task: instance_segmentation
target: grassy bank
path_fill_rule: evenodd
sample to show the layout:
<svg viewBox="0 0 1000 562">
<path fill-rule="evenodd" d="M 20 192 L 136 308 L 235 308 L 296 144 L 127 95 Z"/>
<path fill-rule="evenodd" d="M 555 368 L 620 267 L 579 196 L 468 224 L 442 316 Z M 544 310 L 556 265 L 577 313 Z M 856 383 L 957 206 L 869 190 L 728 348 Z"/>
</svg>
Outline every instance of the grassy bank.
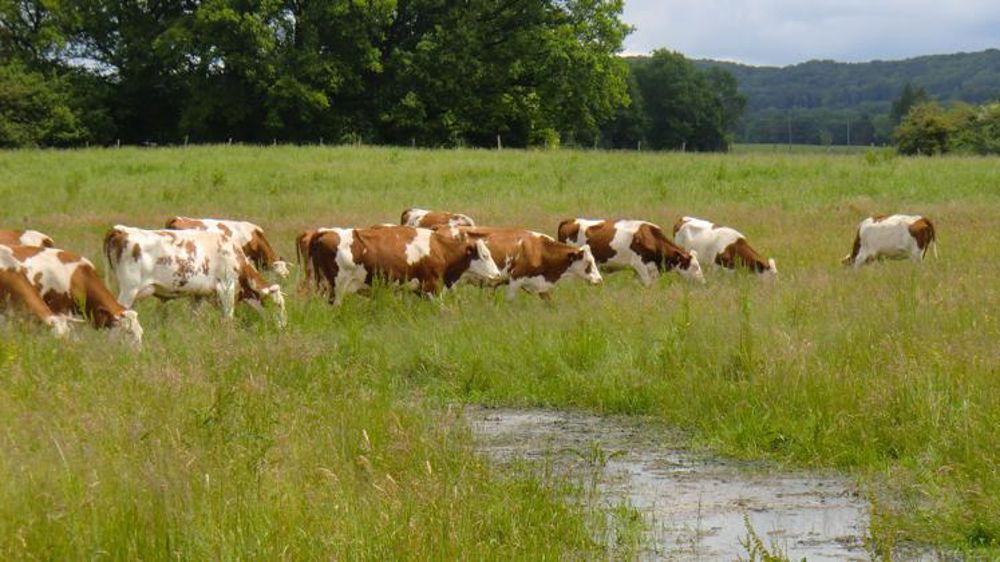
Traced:
<svg viewBox="0 0 1000 562">
<path fill-rule="evenodd" d="M 688 287 L 672 276 L 647 291 L 628 272 L 609 275 L 600 289 L 568 284 L 556 290 L 552 307 L 528 297 L 506 304 L 499 295 L 464 286 L 438 303 L 380 292 L 373 299 L 351 298 L 336 312 L 318 298 L 289 298 L 290 329 L 282 334 L 245 313 L 230 327 L 209 306 L 193 312 L 185 302 L 139 305 L 148 341 L 141 355 L 130 354 L 93 332 L 67 344 L 21 335 L 17 327 L 0 327 L 0 444 L 0 533 L 6 553 L 72 558 L 105 551 L 117 556 L 301 557 L 333 552 L 348 558 L 451 558 L 464 551 L 504 558 L 526 553 L 556 556 L 602 548 L 589 540 L 602 518 L 577 506 L 565 485 L 547 486 L 527 474 L 493 474 L 471 452 L 468 435 L 447 405 L 467 401 L 489 404 L 537 405 L 653 415 L 695 430 L 696 440 L 732 455 L 858 471 L 878 495 L 875 528 L 883 545 L 907 538 L 994 552 L 1000 537 L 1000 436 L 1000 360 L 996 247 L 1000 246 L 1000 162 L 988 159 L 897 159 L 890 155 L 672 154 L 573 152 L 416 151 L 399 149 L 210 147 L 181 149 L 7 152 L 0 155 L 0 224 L 44 229 L 61 245 L 97 259 L 102 232 L 115 223 L 155 227 L 172 215 L 243 217 L 259 222 L 287 258 L 297 230 L 316 225 L 363 225 L 395 219 L 409 205 L 465 211 L 482 223 L 521 225 L 553 233 L 559 219 L 574 216 L 638 217 L 669 225 L 681 214 L 700 216 L 741 228 L 759 250 L 776 258 L 781 277 L 773 287 L 743 276 L 712 275 L 706 287 Z M 851 273 L 837 264 L 849 250 L 855 224 L 868 212 L 923 212 L 936 221 L 942 258 L 924 264 L 886 263 Z"/>
</svg>

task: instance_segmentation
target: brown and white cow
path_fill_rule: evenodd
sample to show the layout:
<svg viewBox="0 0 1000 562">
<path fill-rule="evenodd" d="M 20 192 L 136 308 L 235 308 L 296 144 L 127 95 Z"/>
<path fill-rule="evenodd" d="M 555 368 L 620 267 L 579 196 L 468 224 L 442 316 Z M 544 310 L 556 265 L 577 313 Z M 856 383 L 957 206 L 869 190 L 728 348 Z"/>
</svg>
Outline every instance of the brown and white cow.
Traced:
<svg viewBox="0 0 1000 562">
<path fill-rule="evenodd" d="M 430 228 L 442 226 L 457 227 L 465 226 L 470 227 L 475 226 L 474 221 L 468 216 L 463 214 L 440 211 L 427 210 L 418 208 L 411 208 L 404 211 L 401 216 L 400 225 L 425 228 Z"/>
<path fill-rule="evenodd" d="M 138 345 L 142 343 L 143 331 L 135 311 L 129 310 L 113 297 L 89 260 L 64 250 L 34 246 L 13 246 L 9 248 L 24 270 L 25 274 L 52 312 L 61 315 L 81 315 L 96 328 L 108 328 L 130 343 Z"/>
<path fill-rule="evenodd" d="M 514 299 L 519 289 L 538 295 L 544 299 L 549 299 L 549 293 L 559 281 L 575 277 L 580 278 L 593 285 L 600 284 L 602 279 L 590 247 L 586 245 L 579 247 L 557 241 L 545 234 L 523 229 L 496 227 L 462 227 L 457 231 L 472 239 L 481 239 L 485 241 L 501 275 L 501 283 L 507 284 L 507 299 Z"/>
<path fill-rule="evenodd" d="M 189 229 L 219 232 L 229 237 L 239 245 L 247 257 L 261 270 L 267 269 L 284 278 L 289 275 L 288 264 L 275 252 L 265 236 L 262 228 L 254 223 L 243 221 L 212 219 L 197 219 L 185 217 L 175 217 L 167 221 L 166 228 L 173 230 L 185 230 Z"/>
<path fill-rule="evenodd" d="M 647 221 L 631 220 L 593 220 L 577 218 L 563 221 L 558 228 L 558 239 L 578 246 L 589 244 L 597 262 L 609 270 L 631 268 L 635 270 L 644 285 L 650 286 L 661 273 L 675 270 L 684 278 L 692 282 L 705 283 L 697 252 L 687 252 L 669 240 L 658 226 Z"/>
<path fill-rule="evenodd" d="M 704 262 L 730 270 L 741 269 L 752 271 L 761 274 L 764 278 L 773 279 L 778 275 L 774 259 L 765 259 L 749 245 L 744 235 L 732 228 L 718 225 L 708 221 L 691 217 L 683 217 L 674 225 L 674 238 L 676 243 L 691 252 L 696 252 Z"/>
<path fill-rule="evenodd" d="M 277 318 L 279 326 L 284 327 L 286 320 L 284 297 L 278 284 L 269 286 L 233 239 L 219 232 L 195 230 L 147 230 L 117 225 L 108 232 L 104 241 L 105 254 L 117 277 L 120 301 L 129 308 L 139 299 L 154 296 L 165 300 L 183 297 L 217 297 L 226 318 L 233 318 L 236 302 L 245 302 L 263 315 L 265 301 L 272 301 L 278 307 Z"/>
<path fill-rule="evenodd" d="M 449 288 L 464 276 L 489 282 L 499 281 L 500 273 L 485 242 L 481 240 L 472 240 L 462 235 L 454 236 L 448 232 L 405 226 L 380 226 L 372 228 L 352 229 L 334 228 L 325 230 L 313 236 L 308 253 L 312 262 L 313 275 L 318 280 L 323 279 L 330 285 L 330 297 L 336 306 L 341 303 L 345 295 L 370 286 L 374 278 L 379 277 L 396 284 L 407 285 L 428 295 L 436 294 L 444 287 Z"/>
<path fill-rule="evenodd" d="M 935 228 L 929 219 L 923 216 L 894 214 L 889 216 L 878 215 L 864 219 L 859 225 L 851 253 L 842 259 L 843 264 L 859 267 L 874 260 L 885 259 L 903 259 L 908 258 L 914 261 L 922 261 L 929 247 L 933 244 L 936 257 L 937 253 Z"/>
<path fill-rule="evenodd" d="M 50 248 L 55 246 L 52 238 L 41 232 L 33 230 L 6 230 L 0 229 L 0 244 L 11 245 L 38 246 Z"/>
<path fill-rule="evenodd" d="M 65 336 L 69 331 L 68 316 L 54 314 L 41 297 L 37 289 L 29 282 L 24 269 L 15 257 L 11 248 L 0 245 L 0 311 L 14 307 L 19 307 L 24 309 L 50 328 L 57 337 Z"/>
</svg>

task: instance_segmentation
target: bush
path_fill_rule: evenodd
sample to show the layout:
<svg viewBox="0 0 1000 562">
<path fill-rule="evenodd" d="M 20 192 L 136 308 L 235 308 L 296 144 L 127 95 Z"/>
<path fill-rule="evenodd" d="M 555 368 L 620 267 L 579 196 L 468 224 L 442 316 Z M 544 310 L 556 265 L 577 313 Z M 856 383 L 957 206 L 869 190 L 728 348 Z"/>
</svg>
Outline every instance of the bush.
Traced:
<svg viewBox="0 0 1000 562">
<path fill-rule="evenodd" d="M 50 78 L 40 73 L 29 71 L 16 61 L 0 65 L 0 147 L 45 146 L 64 146 L 82 142 L 87 138 L 87 131 L 72 108 L 71 101 L 65 82 L 58 78 Z"/>
</svg>

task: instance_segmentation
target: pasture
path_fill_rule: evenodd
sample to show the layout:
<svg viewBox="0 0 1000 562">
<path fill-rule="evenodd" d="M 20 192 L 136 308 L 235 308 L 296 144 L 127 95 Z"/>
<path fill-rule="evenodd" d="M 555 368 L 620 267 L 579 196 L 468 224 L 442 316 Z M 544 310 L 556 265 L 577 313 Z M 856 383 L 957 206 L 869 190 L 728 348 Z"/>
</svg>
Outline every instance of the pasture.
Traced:
<svg viewBox="0 0 1000 562">
<path fill-rule="evenodd" d="M 680 215 L 694 215 L 739 228 L 760 252 L 777 260 L 778 283 L 709 271 L 706 286 L 690 286 L 671 273 L 647 290 L 628 272 L 608 274 L 600 288 L 574 283 L 557 286 L 551 305 L 525 294 L 508 304 L 499 293 L 463 286 L 436 302 L 378 287 L 371 299 L 353 295 L 336 311 L 321 298 L 295 295 L 294 279 L 287 281 L 289 328 L 282 331 L 245 309 L 229 324 L 210 306 L 144 301 L 137 306 L 146 336 L 141 353 L 86 328 L 70 341 L 54 341 L 45 331 L 14 321 L 0 327 L 0 558 L 281 559 L 627 558 L 634 551 L 635 523 L 624 508 L 607 517 L 586 505 L 585 489 L 525 469 L 498 473 L 473 451 L 461 404 L 538 406 L 651 416 L 691 431 L 695 444 L 735 457 L 765 459 L 788 466 L 831 467 L 857 476 L 872 499 L 872 547 L 883 554 L 905 539 L 994 555 L 1000 552 L 1000 296 L 1000 259 L 1000 160 L 983 158 L 903 159 L 886 154 L 668 154 L 571 151 L 431 151 L 385 148 L 221 147 L 0 152 L 0 227 L 42 229 L 64 247 L 100 263 L 102 234 L 115 223 L 154 228 L 175 214 L 257 221 L 284 258 L 294 260 L 294 235 L 311 226 L 360 226 L 398 220 L 400 211 L 414 205 L 465 212 L 482 224 L 522 226 L 553 234 L 560 219 L 577 216 L 643 218 L 669 228 Z M 878 212 L 924 213 L 936 222 L 941 255 L 922 264 L 892 261 L 850 272 L 840 266 L 862 217 Z M 593 538 L 613 535 L 620 540 L 605 545 Z"/>
</svg>

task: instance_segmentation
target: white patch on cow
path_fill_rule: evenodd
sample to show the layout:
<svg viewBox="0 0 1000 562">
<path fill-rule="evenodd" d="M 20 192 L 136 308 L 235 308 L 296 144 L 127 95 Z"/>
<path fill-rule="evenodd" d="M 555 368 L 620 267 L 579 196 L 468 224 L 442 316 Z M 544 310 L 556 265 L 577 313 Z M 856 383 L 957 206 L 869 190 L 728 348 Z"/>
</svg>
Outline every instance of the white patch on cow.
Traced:
<svg viewBox="0 0 1000 562">
<path fill-rule="evenodd" d="M 431 211 L 417 208 L 411 208 L 406 211 L 402 225 L 418 227 L 423 217 Z"/>
<path fill-rule="evenodd" d="M 452 215 L 448 222 L 448 226 L 452 227 L 452 228 L 464 226 L 469 227 L 475 227 L 475 222 L 469 216 L 462 214 L 457 213 Z"/>
<path fill-rule="evenodd" d="M 359 291 L 364 287 L 367 276 L 367 270 L 364 266 L 353 261 L 352 247 L 354 240 L 354 229 L 334 228 L 328 230 L 336 232 L 339 238 L 336 259 L 338 270 L 335 282 L 334 306 L 341 306 L 344 296 Z"/>
<path fill-rule="evenodd" d="M 561 275 L 560 280 L 575 277 L 580 278 L 592 285 L 596 285 L 602 283 L 603 279 L 600 273 L 589 244 L 581 247 L 583 254 L 582 258 L 573 261 L 569 268 Z"/>
<path fill-rule="evenodd" d="M 139 322 L 137 312 L 133 310 L 125 310 L 118 319 L 117 324 L 111 329 L 111 333 L 137 347 L 141 346 L 144 333 L 144 330 Z"/>
<path fill-rule="evenodd" d="M 416 228 L 416 237 L 409 243 L 405 247 L 405 255 L 407 265 L 414 265 L 422 259 L 430 255 L 430 242 L 433 231 L 429 229 L 420 228 Z"/>
<path fill-rule="evenodd" d="M 50 247 L 53 243 L 51 238 L 43 233 L 33 230 L 25 230 L 21 235 L 18 240 L 21 245 L 30 246 L 45 246 L 47 242 Z"/>
<path fill-rule="evenodd" d="M 604 222 L 603 220 L 581 219 L 575 219 L 575 223 L 578 227 L 578 229 L 576 237 L 568 239 L 567 242 L 576 246 L 582 246 L 587 244 L 586 231 L 589 228 Z"/>
<path fill-rule="evenodd" d="M 686 269 L 678 267 L 679 275 L 687 280 L 704 284 L 706 282 L 704 276 L 702 268 L 699 261 L 698 252 L 694 250 L 689 251 L 691 258 L 690 265 Z"/>
<path fill-rule="evenodd" d="M 545 279 L 544 275 L 538 275 L 534 276 L 529 276 L 512 279 L 508 285 L 506 295 L 507 300 L 514 300 L 519 290 L 523 289 L 528 292 L 536 295 L 546 293 L 550 291 L 555 287 L 555 283 L 550 282 Z"/>
<path fill-rule="evenodd" d="M 480 239 L 475 241 L 475 248 L 473 257 L 468 268 L 467 273 L 473 279 L 488 283 L 498 282 L 502 276 L 501 272 L 494 261 L 491 253 L 484 241 Z"/>
<path fill-rule="evenodd" d="M 870 217 L 861 222 L 858 229 L 858 235 L 860 239 L 860 249 L 852 264 L 856 268 L 860 267 L 870 261 L 881 258 L 894 259 L 910 259 L 918 262 L 922 260 L 924 252 L 920 249 L 916 240 L 909 231 L 910 225 L 924 217 L 916 215 L 892 215 L 877 221 Z M 850 263 L 850 253 L 844 260 Z"/>
</svg>

